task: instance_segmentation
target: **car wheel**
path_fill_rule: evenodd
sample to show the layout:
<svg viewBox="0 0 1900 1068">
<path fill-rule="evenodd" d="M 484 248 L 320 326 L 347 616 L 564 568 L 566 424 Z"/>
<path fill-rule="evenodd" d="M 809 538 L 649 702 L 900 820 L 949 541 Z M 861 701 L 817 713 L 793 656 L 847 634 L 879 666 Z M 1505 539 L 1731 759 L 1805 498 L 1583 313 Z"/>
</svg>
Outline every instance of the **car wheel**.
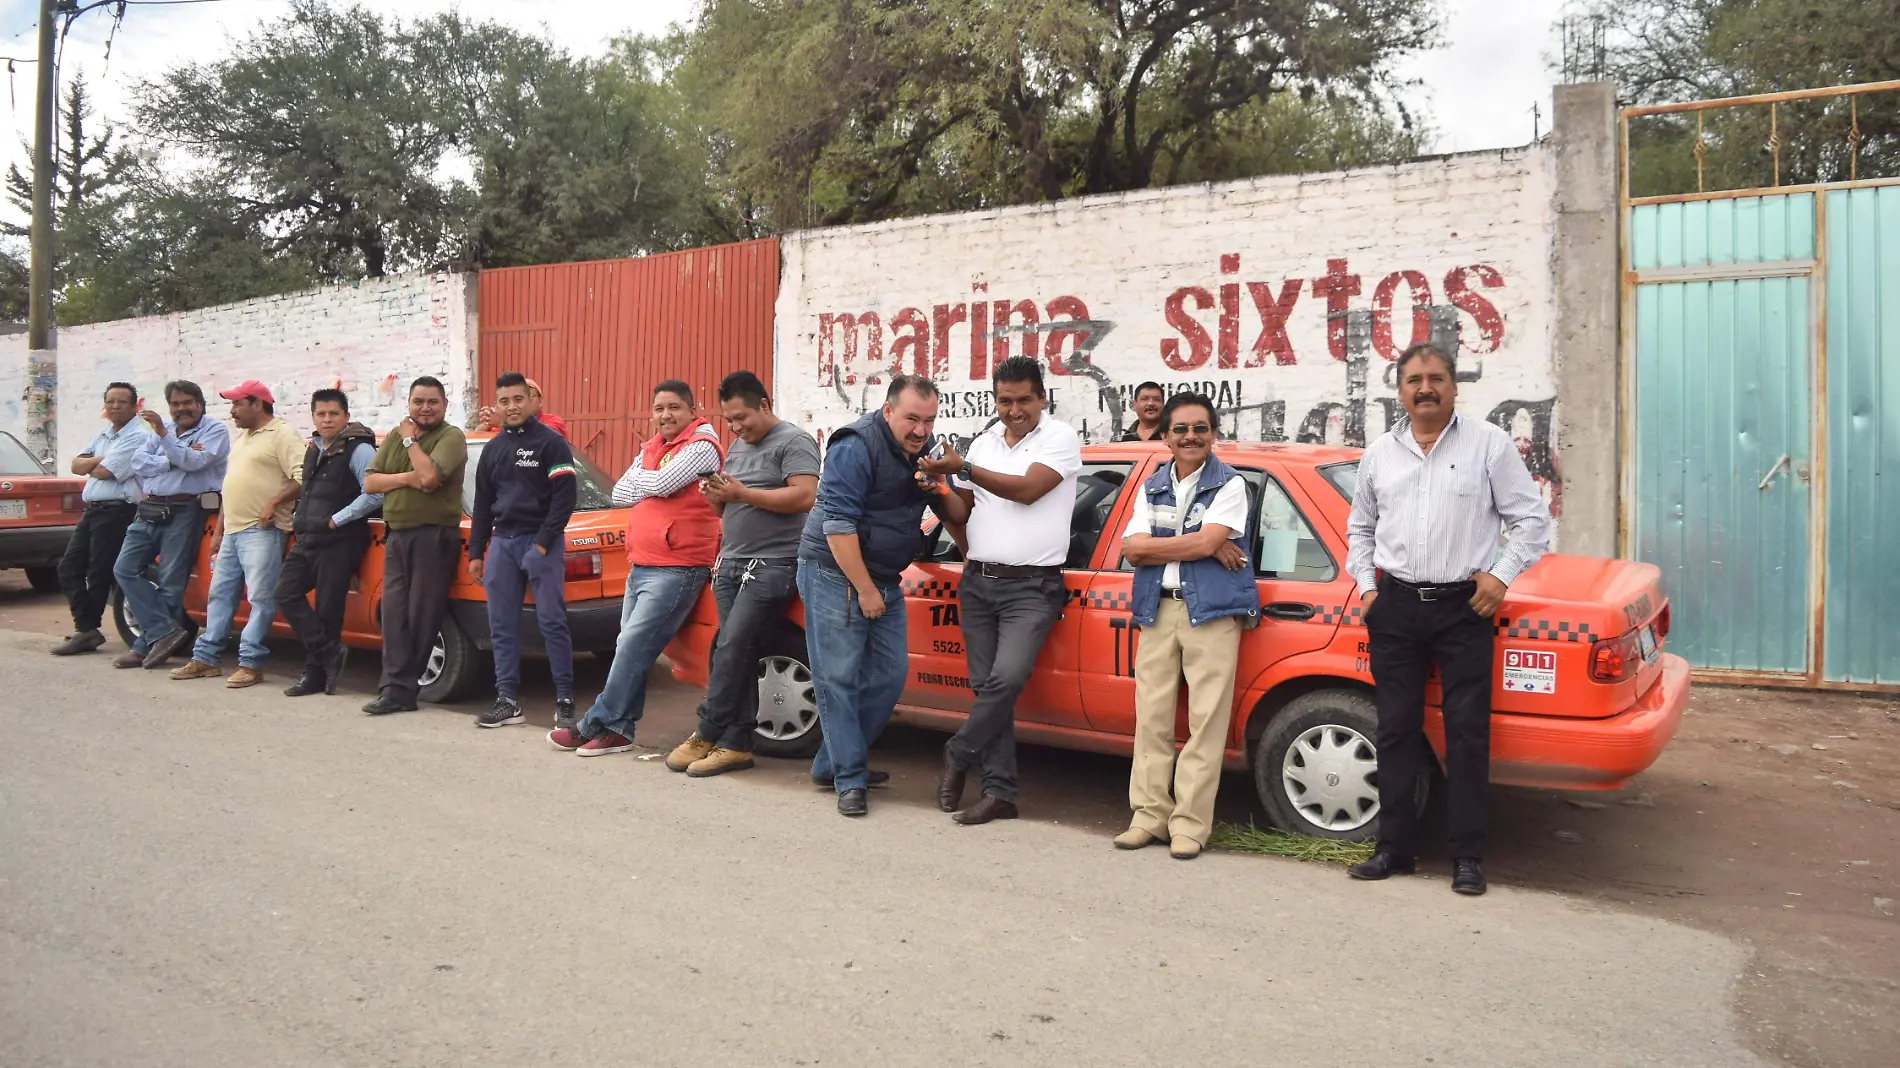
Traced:
<svg viewBox="0 0 1900 1068">
<path fill-rule="evenodd" d="M 124 598 L 122 588 L 115 583 L 109 592 L 109 609 L 114 628 L 123 643 L 129 648 L 135 645 L 141 633 L 136 620 Z M 194 620 L 187 618 L 185 628 L 188 634 L 195 636 L 199 628 Z"/>
<path fill-rule="evenodd" d="M 467 697 L 479 683 L 484 674 L 485 658 L 481 649 L 452 618 L 444 616 L 418 682 L 418 699 L 431 703 L 451 703 Z"/>
<path fill-rule="evenodd" d="M 802 631 L 788 624 L 768 644 L 758 664 L 758 713 L 755 728 L 754 750 L 758 755 L 794 759 L 807 759 L 815 755 L 822 742 L 822 730 L 818 716 L 815 688 Z"/>
<path fill-rule="evenodd" d="M 1271 823 L 1284 830 L 1316 837 L 1355 841 L 1374 837 L 1378 831 L 1377 712 L 1371 696 L 1353 690 L 1331 689 L 1300 695 L 1280 710 L 1256 744 L 1252 769 L 1258 798 Z M 1429 790 L 1430 774 L 1419 775 L 1416 804 L 1422 812 Z"/>
<path fill-rule="evenodd" d="M 36 592 L 45 593 L 60 592 L 60 583 L 57 567 L 47 566 L 45 567 L 29 567 L 24 569 L 31 588 Z"/>
</svg>

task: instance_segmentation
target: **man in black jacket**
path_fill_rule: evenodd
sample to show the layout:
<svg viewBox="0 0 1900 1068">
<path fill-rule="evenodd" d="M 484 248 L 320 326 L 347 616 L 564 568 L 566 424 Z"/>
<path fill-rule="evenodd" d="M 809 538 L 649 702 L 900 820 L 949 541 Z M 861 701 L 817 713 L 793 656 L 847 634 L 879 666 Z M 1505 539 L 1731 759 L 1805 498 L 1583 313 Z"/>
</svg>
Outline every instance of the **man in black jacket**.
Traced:
<svg viewBox="0 0 1900 1068">
<path fill-rule="evenodd" d="M 316 434 L 307 448 L 303 464 L 303 487 L 293 519 L 294 540 L 278 580 L 278 609 L 306 649 L 306 664 L 301 676 L 283 692 L 291 698 L 316 693 L 336 694 L 346 654 L 340 638 L 350 583 L 372 538 L 367 519 L 379 511 L 383 495 L 363 491 L 364 474 L 377 449 L 374 431 L 349 419 L 348 397 L 339 389 L 323 389 L 312 394 L 311 408 Z M 314 610 L 308 595 L 315 590 Z"/>
<path fill-rule="evenodd" d="M 479 456 L 467 565 L 469 576 L 484 585 L 493 652 L 497 695 L 493 707 L 476 720 L 480 727 L 497 727 L 524 721 L 518 701 L 519 649 L 517 635 L 525 588 L 533 593 L 537 620 L 556 685 L 556 727 L 570 726 L 574 723 L 572 646 L 564 603 L 566 527 L 578 499 L 573 453 L 565 439 L 535 418 L 526 377 L 511 371 L 498 376 L 496 402 L 503 428 Z"/>
</svg>

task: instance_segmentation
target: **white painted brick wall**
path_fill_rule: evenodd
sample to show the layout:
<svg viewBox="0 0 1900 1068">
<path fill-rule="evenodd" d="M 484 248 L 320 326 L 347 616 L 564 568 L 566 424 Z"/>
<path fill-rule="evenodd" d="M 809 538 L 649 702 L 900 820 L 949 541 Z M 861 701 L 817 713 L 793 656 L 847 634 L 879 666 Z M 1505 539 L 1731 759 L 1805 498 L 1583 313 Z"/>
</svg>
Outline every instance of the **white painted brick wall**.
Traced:
<svg viewBox="0 0 1900 1068">
<path fill-rule="evenodd" d="M 229 406 L 215 394 L 251 377 L 266 383 L 277 397 L 277 412 L 302 433 L 310 432 L 308 397 L 315 389 L 337 387 L 350 394 L 353 417 L 383 433 L 406 413 L 406 384 L 417 375 L 440 377 L 449 392 L 451 418 L 461 424 L 475 396 L 475 291 L 473 276 L 417 273 L 292 293 L 178 314 L 132 319 L 61 330 L 58 337 L 58 454 L 62 462 L 82 449 L 99 428 L 101 399 L 106 382 L 122 379 L 138 385 L 149 406 L 163 413 L 162 385 L 174 377 L 195 380 L 206 392 L 214 417 L 225 418 Z M 25 388 L 25 337 L 0 338 L 0 370 L 11 384 L 7 396 L 17 398 Z M 0 405 L 0 417 L 17 418 L 10 409 Z"/>
<path fill-rule="evenodd" d="M 1462 345 L 1460 409 L 1509 425 L 1552 498 L 1559 497 L 1550 423 L 1556 419 L 1552 339 L 1556 297 L 1552 269 L 1554 156 L 1541 145 L 1351 171 L 1173 188 L 789 235 L 782 245 L 783 274 L 776 318 L 776 388 L 779 410 L 823 435 L 881 400 L 887 375 L 918 370 L 906 352 L 901 369 L 892 367 L 893 321 L 911 308 L 930 321 L 936 306 L 1033 299 L 1047 324 L 1051 300 L 1079 298 L 1091 320 L 1112 324 L 1081 374 L 1048 376 L 1056 412 L 1099 441 L 1116 427 L 1108 395 L 1151 378 L 1175 390 L 1205 384 L 1231 409 L 1222 419 L 1245 439 L 1271 435 L 1272 410 L 1283 406 L 1282 435 L 1294 441 L 1313 412 L 1325 441 L 1343 441 L 1347 420 L 1326 405 L 1346 405 L 1351 362 L 1334 354 L 1328 335 L 1328 301 L 1313 288 L 1343 258 L 1360 291 L 1345 302 L 1348 312 L 1374 311 L 1379 285 L 1391 278 L 1391 346 L 1365 355 L 1364 435 L 1369 439 L 1385 431 L 1390 357 L 1411 340 L 1410 290 L 1398 272 L 1414 271 L 1426 278 L 1432 304 L 1449 304 L 1446 276 L 1473 265 L 1489 269 L 1500 284 L 1487 288 L 1470 272 L 1470 293 L 1495 312 L 1493 338 L 1487 341 L 1472 310 L 1458 312 Z M 947 395 L 939 432 L 967 436 L 987 422 L 988 366 L 973 375 L 968 325 L 950 327 L 947 363 L 924 360 Z M 1296 278 L 1300 287 L 1285 321 L 1285 345 L 1257 358 L 1253 349 L 1264 324 L 1247 283 L 1266 283 L 1270 301 Z M 858 328 L 856 362 L 847 363 L 842 329 L 821 339 L 821 316 L 876 315 L 884 359 L 871 361 L 870 327 Z M 1223 285 L 1237 285 L 1237 341 L 1229 359 L 1220 347 Z M 1211 350 L 1201 359 L 1167 309 L 1172 298 L 1205 335 Z M 1199 309 L 1183 289 L 1204 289 L 1213 305 Z M 1024 353 L 1021 333 L 1008 338 L 1008 355 Z M 1238 269 L 1224 274 L 1223 256 L 1238 256 Z"/>
</svg>

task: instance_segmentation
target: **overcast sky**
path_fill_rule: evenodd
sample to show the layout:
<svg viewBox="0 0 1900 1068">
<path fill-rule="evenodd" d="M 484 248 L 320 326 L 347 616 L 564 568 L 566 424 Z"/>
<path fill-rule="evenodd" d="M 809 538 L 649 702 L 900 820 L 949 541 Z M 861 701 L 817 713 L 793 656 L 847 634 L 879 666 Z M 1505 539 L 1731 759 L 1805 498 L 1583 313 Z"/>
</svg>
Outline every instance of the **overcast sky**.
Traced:
<svg viewBox="0 0 1900 1068">
<path fill-rule="evenodd" d="M 1422 105 L 1437 136 L 1437 151 L 1462 151 L 1522 144 L 1532 139 L 1534 106 L 1541 107 L 1545 131 L 1549 121 L 1549 80 L 1543 57 L 1556 49 L 1552 25 L 1564 0 L 1440 0 L 1447 18 L 1444 47 L 1405 63 L 1401 74 L 1422 83 L 1411 99 Z M 122 119 L 131 86 L 184 59 L 215 57 L 231 38 L 289 9 L 288 0 L 212 0 L 201 3 L 132 6 L 106 58 L 106 38 L 113 25 L 109 12 L 96 11 L 78 19 L 64 47 L 64 74 L 84 70 L 107 118 Z M 574 52 L 598 52 L 609 37 L 627 30 L 655 32 L 692 16 L 697 0 L 637 0 L 623 5 L 592 0 L 362 0 L 370 7 L 409 17 L 450 9 L 545 33 Z M 20 140 L 30 138 L 34 75 L 32 65 L 20 65 L 12 73 L 0 164 L 28 159 Z M 0 57 L 33 58 L 36 47 L 37 0 L 0 0 Z"/>
</svg>

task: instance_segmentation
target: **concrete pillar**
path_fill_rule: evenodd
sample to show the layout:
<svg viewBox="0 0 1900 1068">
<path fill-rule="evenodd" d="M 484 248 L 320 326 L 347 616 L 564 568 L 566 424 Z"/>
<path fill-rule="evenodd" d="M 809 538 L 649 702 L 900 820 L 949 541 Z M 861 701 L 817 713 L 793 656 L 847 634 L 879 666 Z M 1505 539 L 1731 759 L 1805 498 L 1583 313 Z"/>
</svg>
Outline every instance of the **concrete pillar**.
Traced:
<svg viewBox="0 0 1900 1068">
<path fill-rule="evenodd" d="M 1619 253 L 1617 108 L 1614 83 L 1595 82 L 1556 86 L 1552 140 L 1556 158 L 1555 233 L 1552 264 L 1556 298 L 1554 363 L 1558 398 L 1554 435 L 1562 486 L 1561 540 L 1565 553 L 1617 556 L 1621 459 L 1618 412 L 1620 403 L 1620 258 Z"/>
</svg>

